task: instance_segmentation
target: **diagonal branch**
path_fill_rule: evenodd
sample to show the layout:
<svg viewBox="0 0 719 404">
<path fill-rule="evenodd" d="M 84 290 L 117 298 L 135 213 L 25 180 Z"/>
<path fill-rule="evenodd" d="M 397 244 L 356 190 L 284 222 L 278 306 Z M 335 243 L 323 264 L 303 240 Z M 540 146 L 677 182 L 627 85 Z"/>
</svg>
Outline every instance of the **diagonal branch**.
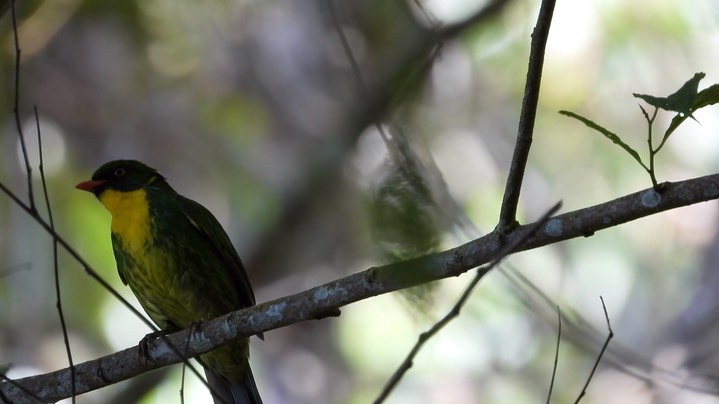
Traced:
<svg viewBox="0 0 719 404">
<path fill-rule="evenodd" d="M 156 340 L 148 354 L 151 360 L 143 360 L 134 348 L 76 365 L 77 394 L 82 394 L 161 367 L 181 362 L 183 358 L 168 346 L 183 346 L 190 338 L 186 355 L 193 356 L 206 352 L 229 341 L 308 320 L 319 319 L 338 312 L 340 307 L 371 297 L 439 279 L 457 275 L 487 263 L 496 257 L 505 241 L 511 244 L 514 240 L 527 238 L 519 249 L 527 250 L 578 237 L 591 236 L 594 232 L 671 209 L 719 198 L 719 173 L 674 183 L 666 183 L 660 193 L 651 188 L 624 196 L 608 202 L 560 215 L 551 219 L 535 234 L 527 237 L 533 230 L 533 224 L 519 226 L 503 236 L 494 232 L 447 251 L 393 264 L 371 268 L 302 292 L 228 314 L 203 324 L 192 333 L 186 330 L 168 336 L 166 340 Z M 17 384 L 47 401 L 56 401 L 71 396 L 70 369 L 63 369 L 51 373 L 15 380 Z M 15 403 L 31 401 L 21 388 L 8 382 L 0 383 L 0 393 Z"/>
<path fill-rule="evenodd" d="M 585 395 L 591 381 L 608 346 L 610 341 L 614 337 L 614 333 L 611 326 L 609 317 L 604 300 L 602 296 L 600 298 L 607 325 L 608 330 L 608 334 L 600 351 L 596 359 L 592 369 L 579 395 L 574 403 L 578 404 Z"/>
<path fill-rule="evenodd" d="M 459 316 L 461 310 L 469 299 L 482 278 L 489 272 L 503 262 L 509 253 L 521 247 L 526 239 L 521 238 L 515 238 L 513 243 L 504 245 L 498 254 L 497 258 L 489 264 L 477 269 L 474 277 L 469 283 L 451 310 L 428 330 L 420 334 L 417 341 L 398 369 L 394 373 L 380 393 L 379 397 L 373 402 L 376 404 L 383 403 L 402 378 L 411 367 L 415 358 L 424 344 L 437 334 L 451 321 Z M 562 202 L 558 203 L 547 212 L 538 221 L 534 223 L 530 233 L 525 234 L 526 238 L 530 237 L 544 225 L 546 224 L 547 220 L 559 210 Z"/>
</svg>

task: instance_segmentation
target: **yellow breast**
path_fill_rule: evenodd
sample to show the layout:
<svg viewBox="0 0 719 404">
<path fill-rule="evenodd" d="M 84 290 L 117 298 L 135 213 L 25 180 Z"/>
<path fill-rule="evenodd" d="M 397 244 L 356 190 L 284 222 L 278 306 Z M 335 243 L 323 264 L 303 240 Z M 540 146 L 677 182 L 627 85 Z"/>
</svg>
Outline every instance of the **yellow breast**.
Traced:
<svg viewBox="0 0 719 404">
<path fill-rule="evenodd" d="M 146 247 L 150 237 L 150 229 L 151 225 L 149 213 L 149 206 L 145 189 L 134 190 L 136 191 L 123 192 L 112 190 L 107 190 L 101 194 L 99 198 L 101 202 L 112 215 L 111 231 L 120 239 L 130 254 L 136 255 L 141 255 Z"/>
</svg>

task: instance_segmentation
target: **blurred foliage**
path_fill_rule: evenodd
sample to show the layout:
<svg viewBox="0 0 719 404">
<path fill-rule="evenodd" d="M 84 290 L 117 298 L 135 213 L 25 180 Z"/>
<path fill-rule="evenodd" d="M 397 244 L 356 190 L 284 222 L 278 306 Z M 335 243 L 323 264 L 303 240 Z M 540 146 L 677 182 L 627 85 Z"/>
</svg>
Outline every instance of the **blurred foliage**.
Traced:
<svg viewBox="0 0 719 404">
<path fill-rule="evenodd" d="M 410 158 L 406 158 L 389 168 L 385 178 L 381 182 L 371 200 L 369 208 L 369 220 L 371 232 L 378 251 L 386 262 L 396 262 L 417 257 L 437 251 L 441 240 L 441 232 L 435 218 L 435 202 L 429 187 L 425 182 L 425 178 Z M 400 291 L 415 309 L 422 310 L 431 303 L 431 293 L 437 287 L 436 283 L 428 283 Z"/>
<path fill-rule="evenodd" d="M 371 204 L 371 221 L 374 236 L 383 255 L 392 262 L 413 258 L 436 251 L 439 241 L 439 233 L 437 227 L 433 222 L 431 206 L 427 189 L 420 178 L 412 178 L 412 174 L 400 168 L 390 172 L 388 176 L 382 183 Z"/>
<path fill-rule="evenodd" d="M 458 244 L 494 227 L 511 153 L 526 69 L 529 40 L 538 2 L 514 0 L 499 14 L 407 65 L 397 60 L 427 27 L 418 4 L 440 21 L 461 19 L 481 6 L 464 2 L 335 1 L 336 21 L 325 2 L 262 2 L 217 0 L 199 3 L 169 1 L 69 2 L 22 1 L 17 4 L 22 52 L 20 120 L 28 139 L 35 138 L 32 106 L 37 104 L 42 122 L 50 197 L 58 229 L 111 284 L 134 302 L 117 277 L 109 240 L 109 217 L 98 202 L 71 188 L 103 162 L 117 158 L 136 158 L 158 168 L 178 191 L 204 204 L 221 220 L 246 263 L 260 302 L 286 295 L 376 264 Z M 596 333 L 581 349 L 565 339 L 561 347 L 555 402 L 574 401 L 596 356 L 591 341 L 604 338 L 604 320 L 597 296 L 604 296 L 616 335 L 611 347 L 626 347 L 625 363 L 651 379 L 645 384 L 609 367 L 601 367 L 584 402 L 688 402 L 705 396 L 667 382 L 678 375 L 714 392 L 718 387 L 699 376 L 716 373 L 718 361 L 712 349 L 719 310 L 712 255 L 717 249 L 715 202 L 666 213 L 581 239 L 514 256 L 510 263 L 564 310 L 583 316 Z M 531 221 L 561 198 L 567 211 L 584 207 L 646 187 L 646 179 L 604 139 L 578 135 L 576 124 L 556 115 L 558 109 L 572 110 L 625 134 L 643 131 L 646 123 L 636 113 L 630 93 L 669 94 L 696 71 L 706 72 L 707 81 L 717 83 L 719 4 L 713 0 L 666 0 L 650 3 L 597 1 L 559 3 L 550 35 L 534 144 L 523 191 L 521 221 Z M 536 402 L 545 398 L 556 340 L 555 311 L 495 273 L 485 279 L 459 319 L 428 344 L 390 401 L 414 403 Z M 428 322 L 452 306 L 467 277 L 438 282 L 425 318 L 418 319 L 391 295 L 348 306 L 339 319 L 300 324 L 267 333 L 265 342 L 252 339 L 253 368 L 266 403 L 355 403 L 371 401 Z M 6 197 L 0 200 L 0 363 L 13 363 L 11 377 L 66 367 L 52 283 L 51 239 Z M 135 345 L 147 330 L 84 273 L 64 252 L 60 263 L 62 292 L 75 361 L 82 361 Z M 671 181 L 716 171 L 718 113 L 709 108 L 693 113 L 701 125 L 683 125 L 667 143 L 660 168 Z M 0 181 L 27 199 L 12 110 L 14 58 L 8 15 L 1 18 L 0 86 Z M 77 398 L 79 403 L 179 402 L 179 368 L 163 373 L 154 373 Z M 336 34 L 337 25 L 346 33 L 370 92 L 363 91 Z M 402 129 L 403 143 L 387 142 L 370 124 L 390 122 Z M 206 402 L 205 387 L 190 379 L 185 402 Z M 657 124 L 671 125 L 671 119 L 659 115 Z M 623 139 L 637 150 L 634 138 Z"/>
</svg>

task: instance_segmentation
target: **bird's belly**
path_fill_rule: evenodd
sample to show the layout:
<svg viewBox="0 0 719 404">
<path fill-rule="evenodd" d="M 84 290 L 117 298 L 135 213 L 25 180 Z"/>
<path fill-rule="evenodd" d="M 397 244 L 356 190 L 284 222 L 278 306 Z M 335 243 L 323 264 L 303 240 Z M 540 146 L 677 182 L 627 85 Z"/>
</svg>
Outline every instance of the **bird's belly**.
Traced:
<svg viewBox="0 0 719 404">
<path fill-rule="evenodd" d="M 194 323 L 210 319 L 242 307 L 241 299 L 221 258 L 206 240 L 196 235 L 194 227 L 186 228 L 166 218 L 173 226 L 162 227 L 164 223 L 156 223 L 142 210 L 135 209 L 113 216 L 112 229 L 113 246 L 120 275 L 131 289 L 151 319 L 161 328 L 184 328 Z"/>
<path fill-rule="evenodd" d="M 195 322 L 205 319 L 207 316 L 197 302 L 197 293 L 192 284 L 188 284 L 183 273 L 184 268 L 166 253 L 156 248 L 148 248 L 141 253 L 135 252 L 131 255 L 135 259 L 127 260 L 122 271 L 127 283 L 151 319 L 161 328 L 184 328 Z"/>
</svg>

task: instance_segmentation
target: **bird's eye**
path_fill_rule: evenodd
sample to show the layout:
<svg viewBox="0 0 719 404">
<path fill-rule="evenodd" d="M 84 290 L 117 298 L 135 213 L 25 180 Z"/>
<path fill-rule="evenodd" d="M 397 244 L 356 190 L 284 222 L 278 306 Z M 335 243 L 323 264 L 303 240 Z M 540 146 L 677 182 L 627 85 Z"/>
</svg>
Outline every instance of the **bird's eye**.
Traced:
<svg viewBox="0 0 719 404">
<path fill-rule="evenodd" d="M 114 173 L 115 176 L 118 177 L 124 176 L 126 172 L 125 173 L 125 169 L 121 168 L 117 168 Z"/>
</svg>

